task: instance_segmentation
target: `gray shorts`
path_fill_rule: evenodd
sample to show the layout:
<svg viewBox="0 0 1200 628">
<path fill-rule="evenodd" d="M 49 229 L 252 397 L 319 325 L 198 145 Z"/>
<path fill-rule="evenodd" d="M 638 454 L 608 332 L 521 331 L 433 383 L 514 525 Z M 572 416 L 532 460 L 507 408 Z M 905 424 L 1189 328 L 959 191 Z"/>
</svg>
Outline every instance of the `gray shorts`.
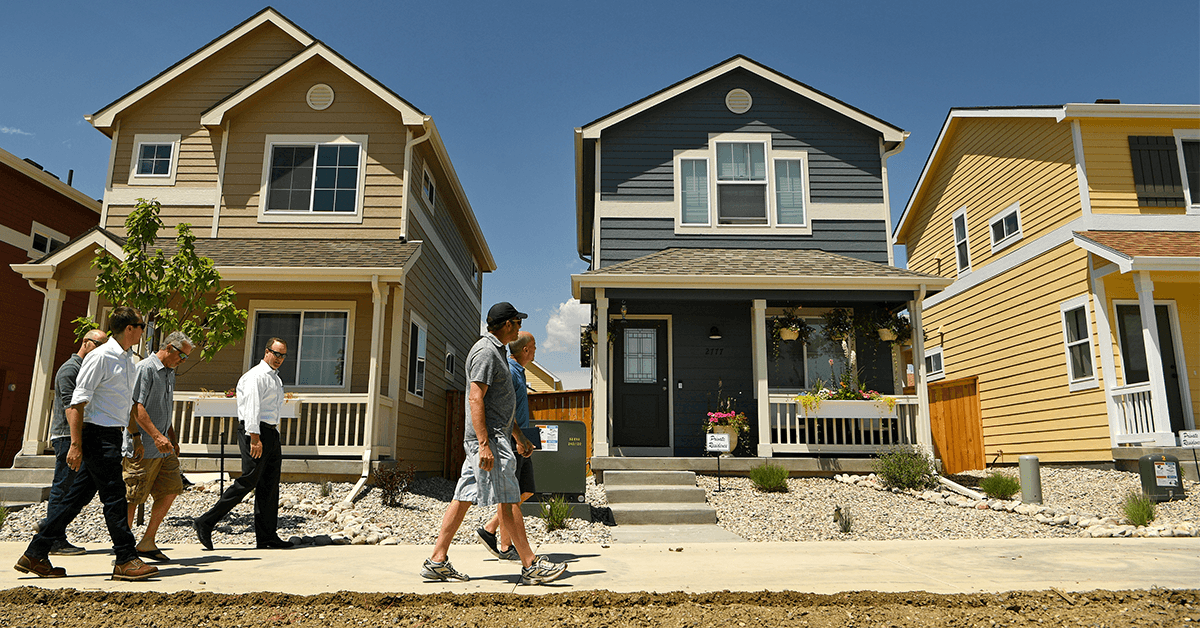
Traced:
<svg viewBox="0 0 1200 628">
<path fill-rule="evenodd" d="M 453 499 L 459 501 L 470 502 L 480 506 L 489 507 L 501 504 L 515 504 L 520 502 L 520 490 L 517 482 L 516 471 L 517 462 L 512 446 L 507 438 L 492 438 L 491 441 L 495 462 L 491 471 L 484 471 L 478 468 L 479 447 L 477 440 L 464 440 L 464 448 L 466 455 L 459 480 L 456 486 Z"/>
</svg>

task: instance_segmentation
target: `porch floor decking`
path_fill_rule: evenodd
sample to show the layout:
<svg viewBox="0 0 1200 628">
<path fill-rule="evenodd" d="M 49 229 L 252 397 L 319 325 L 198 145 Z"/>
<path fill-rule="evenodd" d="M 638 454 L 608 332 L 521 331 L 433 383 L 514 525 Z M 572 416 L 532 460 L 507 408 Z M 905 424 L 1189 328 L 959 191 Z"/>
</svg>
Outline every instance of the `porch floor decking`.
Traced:
<svg viewBox="0 0 1200 628">
<path fill-rule="evenodd" d="M 729 457 L 720 459 L 720 471 L 722 475 L 748 476 L 751 469 L 768 462 L 787 469 L 791 477 L 829 477 L 843 473 L 873 473 L 873 459 L 865 457 L 860 458 L 838 457 L 778 457 Z M 716 474 L 718 469 L 717 457 L 596 457 L 590 459 L 591 470 L 603 481 L 603 472 L 608 470 L 655 471 L 690 471 L 706 474 Z"/>
</svg>

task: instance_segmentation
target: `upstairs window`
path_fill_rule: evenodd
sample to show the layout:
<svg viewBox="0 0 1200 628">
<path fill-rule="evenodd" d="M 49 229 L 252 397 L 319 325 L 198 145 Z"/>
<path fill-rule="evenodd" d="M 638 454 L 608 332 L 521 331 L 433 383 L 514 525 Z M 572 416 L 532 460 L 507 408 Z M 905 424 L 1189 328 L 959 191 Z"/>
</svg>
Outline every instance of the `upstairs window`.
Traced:
<svg viewBox="0 0 1200 628">
<path fill-rule="evenodd" d="M 435 180 L 427 167 L 423 169 L 422 186 L 422 196 L 431 215 L 435 209 L 436 191 Z"/>
<path fill-rule="evenodd" d="M 1088 296 L 1081 296 L 1066 302 L 1059 307 L 1062 320 L 1069 386 L 1071 391 L 1094 388 L 1098 385 L 1093 364 L 1093 351 L 1090 321 L 1087 308 Z"/>
<path fill-rule="evenodd" d="M 717 182 L 718 220 L 720 224 L 767 224 L 766 171 L 765 144 L 740 142 L 736 143 L 716 143 L 717 163 Z"/>
<path fill-rule="evenodd" d="M 954 214 L 952 219 L 954 244 L 956 261 L 957 274 L 961 276 L 971 271 L 967 225 L 964 207 Z"/>
<path fill-rule="evenodd" d="M 357 209 L 360 146 L 356 144 L 328 145 L 272 146 L 271 175 L 268 192 L 267 211 L 328 213 L 356 213 Z"/>
<path fill-rule="evenodd" d="M 419 399 L 423 399 L 426 385 L 426 367 L 427 333 L 424 321 L 414 314 L 410 324 L 408 374 L 408 393 Z"/>
<path fill-rule="evenodd" d="M 1182 176 L 1181 180 L 1184 186 L 1185 205 L 1189 214 L 1200 214 L 1200 129 L 1178 129 L 1174 131 L 1177 147 L 1177 159 L 1181 164 Z"/>
<path fill-rule="evenodd" d="M 66 235 L 34 221 L 31 232 L 29 254 L 31 258 L 38 258 L 58 250 L 64 246 L 69 239 Z"/>
<path fill-rule="evenodd" d="M 708 192 L 708 161 L 704 159 L 680 159 L 680 178 L 681 182 L 680 199 L 683 224 L 700 225 L 708 225 L 710 214 Z"/>
<path fill-rule="evenodd" d="M 128 185 L 170 186 L 175 184 L 181 139 L 179 134 L 135 134 Z"/>
<path fill-rule="evenodd" d="M 1019 205 L 1014 203 L 991 219 L 990 223 L 991 245 L 993 252 L 1000 250 L 1019 240 L 1022 236 L 1020 220 Z"/>
<path fill-rule="evenodd" d="M 169 176 L 172 162 L 173 144 L 167 143 L 160 144 L 156 143 L 144 143 L 139 146 L 139 155 L 136 170 L 138 176 Z"/>
</svg>

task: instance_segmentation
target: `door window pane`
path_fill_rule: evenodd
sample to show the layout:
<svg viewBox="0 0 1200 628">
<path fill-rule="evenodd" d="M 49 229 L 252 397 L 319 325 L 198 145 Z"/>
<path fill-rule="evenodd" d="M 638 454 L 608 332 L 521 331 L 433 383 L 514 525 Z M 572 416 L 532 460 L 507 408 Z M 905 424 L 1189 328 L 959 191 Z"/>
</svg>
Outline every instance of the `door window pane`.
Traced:
<svg viewBox="0 0 1200 628">
<path fill-rule="evenodd" d="M 624 332 L 624 383 L 648 383 L 652 384 L 656 382 L 656 329 L 630 329 L 626 328 Z"/>
</svg>

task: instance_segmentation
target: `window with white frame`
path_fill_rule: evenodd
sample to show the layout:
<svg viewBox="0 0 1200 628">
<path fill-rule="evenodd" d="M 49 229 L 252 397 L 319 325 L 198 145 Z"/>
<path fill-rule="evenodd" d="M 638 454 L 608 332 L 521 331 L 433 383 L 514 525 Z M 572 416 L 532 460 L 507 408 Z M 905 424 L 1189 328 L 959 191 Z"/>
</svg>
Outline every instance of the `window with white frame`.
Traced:
<svg viewBox="0 0 1200 628">
<path fill-rule="evenodd" d="M 971 271 L 966 212 L 965 207 L 954 213 L 952 218 L 954 243 L 957 274 L 962 275 Z"/>
<path fill-rule="evenodd" d="M 174 185 L 175 182 L 181 136 L 177 134 L 135 134 L 130 173 L 128 184 L 133 185 Z"/>
<path fill-rule="evenodd" d="M 678 207 L 677 226 L 689 234 L 708 230 L 726 232 L 752 232 L 766 228 L 801 229 L 796 233 L 806 233 L 808 228 L 807 213 L 809 203 L 807 152 L 800 150 L 772 148 L 770 134 L 730 133 L 712 136 L 707 148 L 675 152 L 675 194 Z"/>
<path fill-rule="evenodd" d="M 425 202 L 430 214 L 434 213 L 436 197 L 436 187 L 435 180 L 428 167 L 424 167 L 423 170 L 421 190 L 422 190 L 422 197 Z"/>
<path fill-rule="evenodd" d="M 31 231 L 28 252 L 30 257 L 37 258 L 56 251 L 66 244 L 69 239 L 66 235 L 62 233 L 34 221 Z"/>
<path fill-rule="evenodd" d="M 444 365 L 444 369 L 447 377 L 454 377 L 457 366 L 456 351 L 454 347 L 450 345 L 447 345 Z"/>
<path fill-rule="evenodd" d="M 408 370 L 408 393 L 423 400 L 426 382 L 426 374 L 427 330 L 423 319 L 413 313 L 410 325 Z"/>
<path fill-rule="evenodd" d="M 1088 311 L 1088 297 L 1084 295 L 1064 302 L 1060 307 L 1060 314 L 1063 328 L 1064 344 L 1068 374 L 1069 389 L 1072 391 L 1094 388 L 1098 386 L 1093 360 L 1094 355 L 1089 312 Z"/>
<path fill-rule="evenodd" d="M 260 360 L 271 337 L 282 338 L 288 344 L 288 357 L 277 371 L 285 386 L 344 388 L 347 380 L 347 355 L 351 316 L 350 311 L 287 310 L 257 309 L 255 313 L 252 358 Z"/>
<path fill-rule="evenodd" d="M 366 136 L 267 135 L 258 220 L 266 222 L 361 222 L 365 174 Z"/>
<path fill-rule="evenodd" d="M 1019 240 L 1022 235 L 1021 231 L 1019 203 L 1014 203 L 989 220 L 991 241 L 991 247 L 993 252 L 1000 250 Z"/>
<path fill-rule="evenodd" d="M 1184 188 L 1185 204 L 1188 214 L 1200 214 L 1200 129 L 1177 129 L 1174 133 L 1176 138 L 1178 158 L 1180 164 L 1182 184 Z"/>
<path fill-rule="evenodd" d="M 931 381 L 943 379 L 945 375 L 944 371 L 943 354 L 943 350 L 941 346 L 925 350 L 924 362 L 926 381 Z"/>
</svg>

